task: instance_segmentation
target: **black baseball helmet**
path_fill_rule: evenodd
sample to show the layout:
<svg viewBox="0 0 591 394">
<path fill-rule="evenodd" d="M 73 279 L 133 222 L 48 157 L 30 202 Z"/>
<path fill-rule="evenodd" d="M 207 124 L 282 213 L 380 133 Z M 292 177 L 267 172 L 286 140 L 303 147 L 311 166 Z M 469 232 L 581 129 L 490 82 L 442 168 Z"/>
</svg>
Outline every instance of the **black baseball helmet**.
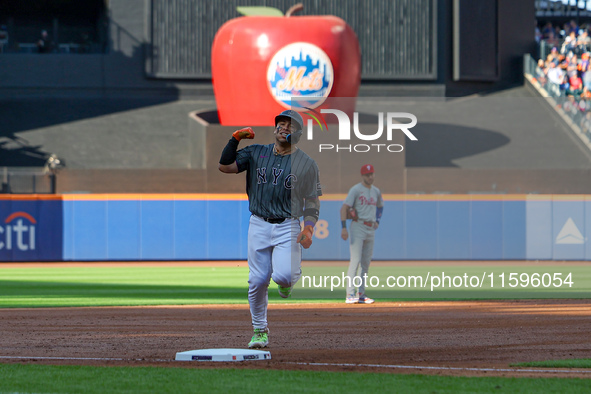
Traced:
<svg viewBox="0 0 591 394">
<path fill-rule="evenodd" d="M 286 110 L 278 114 L 275 118 L 275 125 L 276 127 L 281 118 L 289 118 L 292 123 L 296 125 L 296 130 L 287 136 L 287 141 L 291 144 L 297 144 L 302 136 L 303 130 L 303 119 L 299 113 L 293 110 Z"/>
</svg>

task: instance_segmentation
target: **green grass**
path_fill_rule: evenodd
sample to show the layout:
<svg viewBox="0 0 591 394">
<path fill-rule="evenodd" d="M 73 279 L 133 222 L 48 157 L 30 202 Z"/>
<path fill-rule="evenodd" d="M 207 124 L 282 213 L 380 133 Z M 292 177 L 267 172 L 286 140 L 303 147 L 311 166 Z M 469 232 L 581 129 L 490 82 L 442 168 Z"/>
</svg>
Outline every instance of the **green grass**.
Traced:
<svg viewBox="0 0 591 394">
<path fill-rule="evenodd" d="M 476 378 L 370 373 L 352 373 L 234 369 L 201 369 L 197 363 L 178 364 L 187 368 L 52 366 L 28 364 L 0 364 L 0 393 L 28 392 L 43 393 L 128 393 L 255 392 L 439 392 L 540 392 L 589 392 L 589 379 L 535 378 Z M 154 267 L 144 266 L 82 267 L 4 268 L 0 267 L 0 308 L 19 307 L 45 307 L 208 304 L 247 303 L 247 286 L 248 268 L 232 267 Z M 591 363 L 590 359 L 521 364 L 519 366 L 587 368 Z M 321 302 L 326 299 L 297 297 L 298 289 L 294 289 L 295 299 L 281 300 L 276 291 L 270 291 L 271 302 Z M 416 274 L 416 269 L 385 268 L 382 274 L 390 272 Z M 586 286 L 590 274 L 577 273 L 578 286 Z M 446 292 L 433 294 L 432 299 L 443 299 Z M 341 299 L 342 291 L 338 290 L 332 299 Z M 445 272 L 462 272 L 465 268 L 449 270 Z"/>
<path fill-rule="evenodd" d="M 292 371 L 241 369 L 209 369 L 185 368 L 59 366 L 0 364 L 0 392 L 41 393 L 175 393 L 236 392 L 245 393 L 277 392 L 281 393 L 302 392 L 312 393 L 357 392 L 470 393 L 496 393 L 501 392 L 524 393 L 580 393 L 589 392 L 589 380 L 579 379 L 545 378 L 450 377 L 425 375 L 402 375 L 398 374 Z"/>
<path fill-rule="evenodd" d="M 554 360 L 532 362 L 512 364 L 512 366 L 525 367 L 530 367 L 553 368 L 591 368 L 591 359 L 587 358 L 588 359 L 576 359 Z"/>
<path fill-rule="evenodd" d="M 53 307 L 76 306 L 125 306 L 148 305 L 216 304 L 247 303 L 247 283 L 248 269 L 237 267 L 139 267 L 96 267 L 0 268 L 0 307 Z"/>
<path fill-rule="evenodd" d="M 247 304 L 248 278 L 248 267 L 181 267 L 177 266 L 89 267 L 5 268 L 0 265 L 0 308 L 35 307 L 123 306 L 166 305 L 219 304 Z M 271 283 L 269 294 L 270 302 L 296 303 L 303 301 L 295 299 L 282 300 Z M 304 302 L 323 302 L 327 299 L 308 300 Z"/>
<path fill-rule="evenodd" d="M 31 307 L 110 306 L 213 304 L 247 304 L 248 267 L 150 266 L 3 268 L 0 264 L 0 308 Z M 374 267 L 369 274 L 380 280 L 381 285 L 375 288 L 367 287 L 369 296 L 385 301 L 426 299 L 435 300 L 474 299 L 553 298 L 591 298 L 591 271 L 585 266 L 558 265 L 554 267 L 516 266 L 450 266 L 410 266 Z M 384 285 L 389 275 L 406 276 L 443 274 L 453 276 L 466 275 L 486 279 L 486 286 L 474 288 L 412 288 L 388 287 Z M 541 272 L 572 272 L 574 286 L 548 287 L 510 287 L 507 277 L 503 288 L 499 277 L 504 272 L 526 272 L 530 273 Z M 294 289 L 292 298 L 280 302 L 313 302 L 342 301 L 345 291 L 342 286 L 331 291 L 330 285 L 320 288 L 302 288 L 306 282 L 303 278 Z M 341 276 L 346 268 L 346 263 L 341 267 L 306 267 L 303 275 L 320 277 L 332 275 Z M 272 282 L 269 294 L 271 303 L 280 300 Z M 489 286 L 492 277 L 494 286 Z"/>
<path fill-rule="evenodd" d="M 369 273 L 366 279 L 366 291 L 369 296 L 380 300 L 423 299 L 435 300 L 484 299 L 526 299 L 591 298 L 591 265 L 574 264 L 559 262 L 555 264 L 509 263 L 490 263 L 482 262 L 478 264 L 444 262 L 439 264 L 393 265 L 370 267 Z M 343 294 L 346 281 L 346 264 L 342 266 L 322 266 L 306 267 L 300 280 L 293 291 L 293 296 L 300 299 L 327 298 Z"/>
</svg>

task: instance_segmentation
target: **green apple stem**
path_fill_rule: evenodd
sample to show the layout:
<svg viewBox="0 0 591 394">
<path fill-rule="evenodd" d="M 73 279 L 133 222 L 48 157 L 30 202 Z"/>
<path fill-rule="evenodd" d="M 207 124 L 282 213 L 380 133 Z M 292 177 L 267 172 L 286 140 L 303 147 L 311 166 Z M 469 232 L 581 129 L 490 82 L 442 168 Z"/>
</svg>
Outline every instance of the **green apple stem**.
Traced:
<svg viewBox="0 0 591 394">
<path fill-rule="evenodd" d="M 288 9 L 285 14 L 285 17 L 289 17 L 292 16 L 293 13 L 301 11 L 304 7 L 303 3 L 297 3 Z"/>
</svg>

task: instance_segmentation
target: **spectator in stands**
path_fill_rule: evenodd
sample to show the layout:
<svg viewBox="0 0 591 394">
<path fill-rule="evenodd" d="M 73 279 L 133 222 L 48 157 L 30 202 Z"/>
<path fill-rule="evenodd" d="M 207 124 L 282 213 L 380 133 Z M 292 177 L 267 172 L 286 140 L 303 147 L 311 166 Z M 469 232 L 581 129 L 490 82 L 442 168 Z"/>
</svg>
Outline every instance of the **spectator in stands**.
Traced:
<svg viewBox="0 0 591 394">
<path fill-rule="evenodd" d="M 585 52 L 581 54 L 581 59 L 579 63 L 579 71 L 583 73 L 586 72 L 589 67 L 590 54 L 589 52 Z"/>
<path fill-rule="evenodd" d="M 571 73 L 575 72 L 575 74 L 578 70 L 579 63 L 578 60 L 578 56 L 575 54 L 571 53 L 570 56 L 567 56 L 566 66 L 567 68 L 567 72 Z"/>
<path fill-rule="evenodd" d="M 543 59 L 538 60 L 538 66 L 536 69 L 536 76 L 535 76 L 537 80 L 542 86 L 546 84 L 547 80 L 547 74 L 548 68 L 547 68 Z"/>
<path fill-rule="evenodd" d="M 583 92 L 583 83 L 581 79 L 578 75 L 579 74 L 575 73 L 569 76 L 568 83 L 569 86 L 566 88 L 565 92 L 567 96 L 573 96 L 578 99 L 581 95 Z"/>
<path fill-rule="evenodd" d="M 584 53 L 589 51 L 591 48 L 591 37 L 589 37 L 588 32 L 586 29 L 581 29 L 580 33 L 577 39 L 577 44 L 576 48 L 575 53 L 580 55 Z"/>
<path fill-rule="evenodd" d="M 50 53 L 52 52 L 54 48 L 54 44 L 50 39 L 47 31 L 46 30 L 42 30 L 41 34 L 41 38 L 38 40 L 37 44 L 38 52 L 41 53 Z"/>
<path fill-rule="evenodd" d="M 570 34 L 570 25 L 567 23 L 565 23 L 562 28 L 563 29 L 557 28 L 557 36 L 558 36 L 563 39 Z"/>
<path fill-rule="evenodd" d="M 588 52 L 582 54 L 582 59 L 580 65 L 580 69 L 581 77 L 583 82 L 583 86 L 589 88 L 587 89 L 591 89 L 591 72 L 590 68 L 591 66 L 590 59 L 590 55 Z"/>
<path fill-rule="evenodd" d="M 573 54 L 577 44 L 577 39 L 576 32 L 572 31 L 570 33 L 565 39 L 562 45 L 561 52 L 562 53 L 560 54 L 567 55 L 572 52 L 573 52 Z"/>
<path fill-rule="evenodd" d="M 562 75 L 561 80 L 559 84 L 559 87 L 561 91 L 566 92 L 570 87 L 569 82 L 569 78 L 567 74 L 565 73 L 563 74 Z"/>
<path fill-rule="evenodd" d="M 587 72 L 583 74 L 582 80 L 583 84 L 583 88 L 589 90 L 587 91 L 591 91 L 591 72 Z M 587 97 L 586 94 L 585 96 Z M 585 95 L 585 92 L 584 93 Z"/>
<path fill-rule="evenodd" d="M 565 56 L 564 55 L 561 59 L 561 63 L 560 61 L 559 66 L 566 74 L 569 65 L 571 61 L 573 54 L 574 53 L 570 52 Z"/>
<path fill-rule="evenodd" d="M 548 54 L 544 63 L 546 69 L 548 69 L 550 65 L 550 63 L 554 63 L 555 67 L 559 62 L 560 61 L 555 61 L 556 58 L 551 55 L 553 54 Z M 547 72 L 547 70 L 545 71 Z"/>
<path fill-rule="evenodd" d="M 560 68 L 563 76 L 567 74 L 568 65 L 570 60 L 570 57 L 563 57 L 559 64 L 558 63 L 558 68 Z"/>
<path fill-rule="evenodd" d="M 576 23 L 569 23 L 564 25 L 565 29 L 561 34 L 565 39 L 561 45 L 555 44 L 559 49 L 553 47 L 549 54 L 538 62 L 534 77 L 550 93 L 557 96 L 565 95 L 567 100 L 563 102 L 564 109 L 571 115 L 584 114 L 584 119 L 576 122 L 591 135 L 591 47 L 590 26 L 583 24 L 575 30 Z M 541 30 L 544 40 L 557 38 L 554 34 L 554 28 L 551 23 L 547 23 Z"/>
<path fill-rule="evenodd" d="M 558 51 L 557 47 L 553 47 L 551 50 L 551 52 L 548 56 L 547 62 L 548 61 L 550 61 L 555 63 L 555 65 L 559 65 L 561 61 L 561 56 Z"/>
<path fill-rule="evenodd" d="M 556 31 L 554 27 L 551 22 L 547 22 L 542 29 L 543 40 L 544 39 L 548 39 L 548 38 L 551 32 L 554 35 L 556 35 Z"/>
<path fill-rule="evenodd" d="M 560 41 L 559 39 L 554 32 L 550 32 L 548 36 L 545 40 L 548 45 L 549 46 L 553 47 L 557 47 L 560 46 Z"/>
<path fill-rule="evenodd" d="M 572 32 L 576 32 L 574 33 L 577 34 L 579 29 L 577 24 L 576 21 L 572 20 L 570 22 L 566 23 L 564 23 L 563 28 L 560 32 L 560 35 L 564 38 L 568 37 Z"/>
<path fill-rule="evenodd" d="M 548 78 L 549 81 L 558 85 L 561 85 L 563 82 L 564 73 L 560 67 L 553 62 L 550 62 L 547 74 Z"/>
<path fill-rule="evenodd" d="M 573 18 L 569 23 L 569 29 L 567 34 L 569 34 L 572 32 L 578 33 L 579 29 L 579 28 L 576 21 Z"/>
</svg>

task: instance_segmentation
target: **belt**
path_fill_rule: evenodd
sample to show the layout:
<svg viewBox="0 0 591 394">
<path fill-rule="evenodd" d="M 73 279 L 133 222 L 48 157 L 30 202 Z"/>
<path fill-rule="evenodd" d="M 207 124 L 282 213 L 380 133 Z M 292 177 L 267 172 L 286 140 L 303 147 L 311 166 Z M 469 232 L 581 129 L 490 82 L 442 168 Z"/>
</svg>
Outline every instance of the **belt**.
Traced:
<svg viewBox="0 0 591 394">
<path fill-rule="evenodd" d="M 278 224 L 282 223 L 289 218 L 269 218 L 259 217 L 263 220 L 269 223 L 274 224 Z"/>
</svg>

